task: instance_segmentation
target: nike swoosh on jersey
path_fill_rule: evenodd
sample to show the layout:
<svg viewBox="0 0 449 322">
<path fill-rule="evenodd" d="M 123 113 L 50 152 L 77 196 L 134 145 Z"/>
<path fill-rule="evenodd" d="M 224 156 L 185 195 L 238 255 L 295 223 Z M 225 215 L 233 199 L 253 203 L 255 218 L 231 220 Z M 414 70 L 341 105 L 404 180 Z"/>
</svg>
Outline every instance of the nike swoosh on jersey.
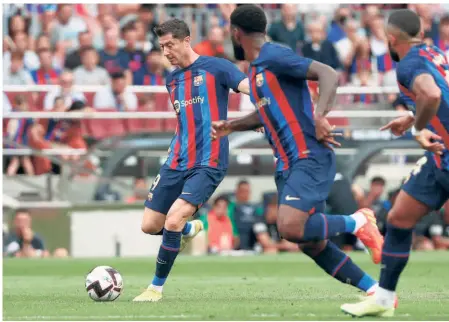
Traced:
<svg viewBox="0 0 449 322">
<path fill-rule="evenodd" d="M 180 194 L 191 195 L 191 193 L 187 192 L 183 192 Z"/>
<path fill-rule="evenodd" d="M 300 198 L 298 197 L 292 197 L 289 195 L 288 194 L 285 198 L 287 201 L 300 200 Z"/>
</svg>

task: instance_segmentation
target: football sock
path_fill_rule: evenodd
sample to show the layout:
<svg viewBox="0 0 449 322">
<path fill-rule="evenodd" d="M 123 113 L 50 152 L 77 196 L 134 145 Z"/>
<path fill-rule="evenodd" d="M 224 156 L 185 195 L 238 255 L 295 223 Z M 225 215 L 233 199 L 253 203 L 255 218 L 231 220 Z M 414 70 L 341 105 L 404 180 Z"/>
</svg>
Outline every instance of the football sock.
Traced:
<svg viewBox="0 0 449 322">
<path fill-rule="evenodd" d="M 164 230 L 162 244 L 161 244 L 157 258 L 156 269 L 155 275 L 151 284 L 150 287 L 153 287 L 159 291 L 162 291 L 162 287 L 164 284 L 167 278 L 175 260 L 179 252 L 180 245 L 181 239 L 181 232 L 179 232 Z"/>
<path fill-rule="evenodd" d="M 387 228 L 385 240 L 382 253 L 382 262 L 380 279 L 379 284 L 379 288 L 376 293 L 378 302 L 381 305 L 389 307 L 393 305 L 396 287 L 401 273 L 405 267 L 408 261 L 412 242 L 412 237 L 413 229 L 403 229 L 392 226 L 394 225 L 387 224 Z"/>
<path fill-rule="evenodd" d="M 322 213 L 315 213 L 309 217 L 305 225 L 303 241 L 312 241 L 325 240 L 331 237 L 337 236 L 341 233 L 354 233 L 367 222 L 364 215 L 360 213 L 356 213 L 350 216 L 338 215 L 326 215 Z"/>
<path fill-rule="evenodd" d="M 163 235 L 164 229 L 160 230 L 159 232 L 151 234 L 152 235 Z"/>
<path fill-rule="evenodd" d="M 193 234 L 192 233 L 194 232 L 193 226 L 191 222 L 186 222 L 186 223 L 182 231 L 182 235 L 187 236 L 185 235 L 189 236 Z"/>
<path fill-rule="evenodd" d="M 350 257 L 348 256 L 331 241 L 327 241 L 326 247 L 317 255 L 312 257 L 305 248 L 304 253 L 313 259 L 317 265 L 321 267 L 327 273 L 341 282 L 353 285 L 363 291 L 366 292 L 378 283 L 367 274 L 362 271 L 357 265 L 353 263 Z"/>
</svg>

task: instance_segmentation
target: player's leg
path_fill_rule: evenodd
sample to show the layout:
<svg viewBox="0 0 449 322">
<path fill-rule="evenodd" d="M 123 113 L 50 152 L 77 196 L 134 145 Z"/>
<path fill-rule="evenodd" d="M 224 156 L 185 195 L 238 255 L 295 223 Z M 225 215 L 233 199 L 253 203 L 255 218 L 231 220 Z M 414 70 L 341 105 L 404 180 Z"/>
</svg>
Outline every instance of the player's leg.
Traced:
<svg viewBox="0 0 449 322">
<path fill-rule="evenodd" d="M 423 158 L 419 161 L 410 178 L 404 185 L 397 198 L 392 209 L 388 215 L 386 236 L 382 254 L 382 263 L 381 274 L 379 282 L 379 287 L 376 291 L 375 296 L 369 298 L 362 302 L 354 304 L 346 304 L 341 307 L 343 311 L 354 316 L 364 316 L 368 315 L 385 316 L 392 316 L 394 312 L 396 294 L 395 293 L 400 275 L 407 264 L 412 243 L 413 229 L 418 222 L 433 209 L 440 209 L 449 196 L 448 192 L 441 185 L 436 178 L 436 174 L 439 170 L 435 166 L 433 158 Z"/>
<path fill-rule="evenodd" d="M 331 276 L 343 283 L 352 285 L 353 286 L 368 294 L 373 293 L 379 284 L 369 275 L 362 270 L 354 263 L 350 257 L 331 241 L 327 240 L 325 241 L 303 243 L 300 246 L 304 254 L 305 254 L 315 261 L 315 263 Z"/>
<path fill-rule="evenodd" d="M 181 247 L 182 232 L 189 218 L 208 200 L 224 177 L 225 172 L 220 170 L 209 168 L 198 168 L 187 172 L 184 185 L 178 199 L 174 203 L 168 212 L 163 231 L 163 240 L 158 254 L 155 275 L 149 289 L 149 293 L 153 294 L 142 300 L 151 301 L 159 301 L 162 297 L 162 290 L 165 283 Z M 192 238 L 203 229 L 201 221 L 193 221 L 192 226 L 188 234 Z"/>
<path fill-rule="evenodd" d="M 373 212 L 367 209 L 360 210 L 350 216 L 336 215 L 328 215 L 323 213 L 324 208 L 323 204 L 327 198 L 335 176 L 335 155 L 330 152 L 317 158 L 304 159 L 300 161 L 290 169 L 276 175 L 276 181 L 279 192 L 279 213 L 277 223 L 280 234 L 289 241 L 298 243 L 324 240 L 342 233 L 351 233 L 360 238 L 371 251 L 375 264 L 380 262 L 383 238 L 378 230 Z M 315 209 L 319 206 L 323 209 Z"/>
</svg>

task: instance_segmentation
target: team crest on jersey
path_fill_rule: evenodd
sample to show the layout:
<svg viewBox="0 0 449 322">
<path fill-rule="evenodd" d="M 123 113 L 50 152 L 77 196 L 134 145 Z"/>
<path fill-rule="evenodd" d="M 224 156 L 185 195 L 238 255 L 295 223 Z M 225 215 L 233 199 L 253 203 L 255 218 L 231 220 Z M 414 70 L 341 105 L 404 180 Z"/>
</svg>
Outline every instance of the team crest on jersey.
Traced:
<svg viewBox="0 0 449 322">
<path fill-rule="evenodd" d="M 180 104 L 179 100 L 175 100 L 173 103 L 174 109 L 177 114 L 181 113 L 180 112 Z"/>
<path fill-rule="evenodd" d="M 194 86 L 200 86 L 203 82 L 203 76 L 201 75 L 197 75 L 199 76 L 195 76 L 194 79 Z"/>
<path fill-rule="evenodd" d="M 263 75 L 264 74 L 260 73 L 256 75 L 256 84 L 259 88 L 260 87 L 263 85 L 264 81 Z"/>
</svg>

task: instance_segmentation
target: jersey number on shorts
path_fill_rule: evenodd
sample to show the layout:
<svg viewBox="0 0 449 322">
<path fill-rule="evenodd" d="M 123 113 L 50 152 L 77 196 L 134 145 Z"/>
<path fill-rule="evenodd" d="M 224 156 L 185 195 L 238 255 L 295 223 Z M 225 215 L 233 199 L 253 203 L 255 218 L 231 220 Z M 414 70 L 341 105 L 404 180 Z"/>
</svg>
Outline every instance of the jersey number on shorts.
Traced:
<svg viewBox="0 0 449 322">
<path fill-rule="evenodd" d="M 154 181 L 150 189 L 150 191 L 154 191 L 154 190 L 158 184 L 160 180 L 161 176 L 159 173 L 154 180 Z"/>
<path fill-rule="evenodd" d="M 404 182 L 404 183 L 408 181 L 412 175 L 416 175 L 419 174 L 422 168 L 426 163 L 427 161 L 427 157 L 425 156 L 421 158 L 417 161 L 417 162 L 413 169 L 406 178 Z"/>
</svg>

